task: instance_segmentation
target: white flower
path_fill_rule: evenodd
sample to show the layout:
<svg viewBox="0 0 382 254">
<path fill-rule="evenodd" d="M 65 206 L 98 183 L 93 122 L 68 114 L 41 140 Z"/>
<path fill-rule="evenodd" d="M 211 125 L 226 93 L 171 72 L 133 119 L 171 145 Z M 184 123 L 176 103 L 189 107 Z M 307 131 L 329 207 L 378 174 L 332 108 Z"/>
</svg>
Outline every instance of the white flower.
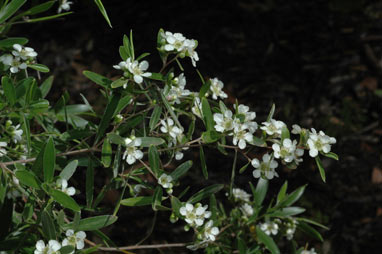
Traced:
<svg viewBox="0 0 382 254">
<path fill-rule="evenodd" d="M 240 208 L 240 209 L 242 212 L 244 217 L 247 218 L 253 215 L 253 207 L 248 204 L 249 203 L 244 203 Z"/>
<path fill-rule="evenodd" d="M 58 9 L 58 13 L 60 13 L 63 11 L 61 10 L 69 11 L 70 9 L 70 5 L 74 3 L 73 2 L 65 0 L 61 0 L 61 3 Z"/>
<path fill-rule="evenodd" d="M 216 236 L 219 234 L 219 230 L 218 227 L 214 227 L 213 225 L 213 221 L 211 220 L 207 222 L 204 228 L 204 236 L 205 240 L 210 241 L 214 241 L 216 240 Z"/>
<path fill-rule="evenodd" d="M 297 223 L 298 223 L 296 219 L 291 218 L 290 221 L 289 221 L 285 223 L 286 229 L 286 236 L 288 240 L 292 240 L 295 232 L 296 230 Z"/>
<path fill-rule="evenodd" d="M 285 138 L 287 139 L 284 139 L 281 146 L 280 145 L 276 143 L 272 145 L 272 148 L 274 152 L 274 157 L 278 159 L 280 158 L 284 160 L 287 164 L 288 163 L 292 162 L 295 158 L 296 154 L 295 152 L 296 152 L 297 141 L 295 140 L 292 142 L 289 138 Z"/>
<path fill-rule="evenodd" d="M 281 135 L 283 126 L 286 126 L 284 122 L 271 119 L 270 122 L 264 122 L 261 124 L 265 125 L 259 128 L 263 130 L 269 135 Z"/>
<path fill-rule="evenodd" d="M 260 228 L 265 234 L 270 235 L 272 234 L 275 235 L 279 232 L 278 231 L 279 228 L 277 224 L 273 222 L 267 222 L 260 224 Z"/>
<path fill-rule="evenodd" d="M 208 218 L 211 216 L 211 212 L 207 211 L 208 205 L 203 206 L 199 203 L 197 203 L 194 207 L 191 203 L 186 203 L 186 205 L 181 207 L 179 211 L 181 215 L 185 217 L 185 221 L 192 226 L 202 226 L 204 222 L 204 219 Z"/>
<path fill-rule="evenodd" d="M 56 183 L 57 187 L 62 189 L 60 190 L 70 196 L 73 196 L 75 193 L 75 188 L 73 187 L 68 187 L 68 183 L 66 179 L 60 178 L 56 181 Z"/>
<path fill-rule="evenodd" d="M 251 201 L 249 200 L 251 196 L 251 195 L 246 192 L 243 190 L 239 188 L 233 188 L 232 193 L 236 201 L 237 200 L 247 202 Z"/>
<path fill-rule="evenodd" d="M 166 41 L 166 45 L 165 43 L 164 48 L 167 51 L 175 51 L 179 52 L 183 51 L 184 47 L 185 47 L 184 43 L 186 39 L 181 33 L 172 33 L 167 31 L 167 32 L 164 33 L 164 37 Z"/>
<path fill-rule="evenodd" d="M 329 153 L 331 149 L 331 145 L 336 143 L 336 139 L 333 137 L 326 136 L 325 133 L 321 131 L 317 134 L 316 130 L 312 127 L 310 134 L 309 132 L 309 137 L 307 143 L 309 149 L 309 155 L 312 157 L 316 157 L 318 154 L 318 152 Z"/>
<path fill-rule="evenodd" d="M 83 249 L 84 247 L 84 241 L 86 237 L 86 233 L 83 231 L 79 231 L 75 233 L 73 232 L 75 231 L 70 229 L 66 231 L 66 235 L 67 237 L 63 240 L 62 245 L 63 246 L 71 245 L 78 249 Z M 72 253 L 74 253 L 73 251 Z"/>
<path fill-rule="evenodd" d="M 248 132 L 247 131 L 247 126 L 244 124 L 235 124 L 233 135 L 233 143 L 234 145 L 238 145 L 240 149 L 245 149 L 246 145 L 246 142 L 251 142 L 253 141 L 253 137 L 252 133 Z"/>
<path fill-rule="evenodd" d="M 196 66 L 196 62 L 200 60 L 199 59 L 197 52 L 196 53 L 195 49 L 197 46 L 197 41 L 195 40 L 186 39 L 184 43 L 185 50 L 186 54 L 186 56 L 189 56 L 191 58 L 192 64 L 195 68 Z"/>
<path fill-rule="evenodd" d="M 10 54 L 4 54 L 6 55 L 2 55 L 0 58 L 0 60 L 4 65 L 11 66 L 13 61 L 13 56 Z"/>
<path fill-rule="evenodd" d="M 250 132 L 253 133 L 257 130 L 258 126 L 258 124 L 254 121 L 252 121 L 256 118 L 256 114 L 255 112 L 251 112 L 249 111 L 249 107 L 242 104 L 240 104 L 237 109 L 238 114 L 244 115 L 244 122 L 243 122 L 247 127 Z M 237 118 L 235 119 L 237 123 L 240 123 L 240 120 L 241 119 Z M 234 106 L 236 110 L 236 103 Z"/>
<path fill-rule="evenodd" d="M 201 110 L 202 108 L 201 101 L 199 97 L 195 97 L 194 100 L 194 104 L 191 110 L 192 110 L 193 114 L 200 118 L 202 118 L 202 110 Z"/>
<path fill-rule="evenodd" d="M 176 139 L 178 135 L 182 134 L 183 132 L 181 129 L 174 125 L 174 121 L 170 118 L 165 119 L 167 120 L 162 120 L 160 121 L 162 125 L 160 129 L 163 133 L 168 133 L 172 138 Z"/>
<path fill-rule="evenodd" d="M 184 154 L 182 152 L 178 151 L 175 153 L 175 159 L 177 160 L 181 160 L 184 156 Z"/>
<path fill-rule="evenodd" d="M 135 163 L 135 161 L 143 158 L 143 153 L 141 150 L 137 149 L 141 144 L 142 142 L 140 138 L 135 138 L 133 135 L 131 138 L 127 138 L 125 139 L 126 149 L 124 153 L 122 158 L 130 165 L 134 163 Z"/>
<path fill-rule="evenodd" d="M 24 47 L 19 44 L 15 44 L 13 45 L 14 51 L 13 49 L 12 54 L 16 57 L 18 57 L 22 59 L 22 60 L 26 60 L 35 58 L 37 55 L 33 48 L 29 47 Z"/>
<path fill-rule="evenodd" d="M 48 245 L 45 245 L 44 241 L 42 240 L 38 240 L 35 245 L 36 249 L 34 252 L 34 254 L 57 254 L 61 253 L 58 251 L 61 249 L 61 245 L 58 241 L 54 240 L 49 240 Z"/>
<path fill-rule="evenodd" d="M 183 73 L 178 76 L 179 77 L 174 78 L 174 83 L 166 96 L 167 100 L 171 103 L 181 104 L 180 99 L 183 97 L 190 95 L 191 93 L 189 90 L 185 89 L 186 81 L 186 79 Z"/>
<path fill-rule="evenodd" d="M 292 125 L 292 129 L 291 133 L 296 134 L 300 134 L 302 130 L 302 129 L 299 125 L 295 124 Z"/>
<path fill-rule="evenodd" d="M 278 164 L 275 160 L 271 159 L 271 156 L 267 153 L 268 154 L 264 154 L 262 158 L 262 162 L 261 162 L 256 158 L 251 161 L 252 166 L 257 169 L 253 171 L 253 175 L 255 178 L 264 177 L 268 179 L 273 179 L 274 176 L 278 177 L 278 175 L 276 171 L 275 172 L 275 168 L 277 168 Z"/>
<path fill-rule="evenodd" d="M 211 82 L 210 89 L 212 93 L 212 98 L 215 100 L 219 99 L 217 98 L 220 97 L 222 99 L 227 98 L 228 96 L 222 89 L 224 86 L 223 82 L 219 80 L 216 78 L 212 79 L 210 79 Z"/>
<path fill-rule="evenodd" d="M 123 61 L 118 64 L 113 66 L 116 69 L 120 69 L 131 74 L 132 75 L 134 80 L 137 84 L 141 84 L 143 81 L 143 77 L 150 77 L 152 73 L 148 72 L 144 72 L 148 69 L 149 65 L 148 62 L 144 60 L 140 63 L 137 61 L 132 61 L 130 57 L 125 61 Z"/>
<path fill-rule="evenodd" d="M 2 141 L 0 141 L 0 157 L 2 157 L 7 154 L 7 150 L 4 148 L 7 147 L 7 143 Z"/>
<path fill-rule="evenodd" d="M 311 250 L 304 250 L 299 254 L 317 254 L 317 253 L 314 248 L 309 249 Z"/>
<path fill-rule="evenodd" d="M 17 143 L 21 141 L 22 139 L 23 130 L 22 129 L 18 129 L 20 128 L 20 124 L 19 124 L 15 126 L 11 126 L 10 129 L 10 134 L 12 135 L 12 139 L 14 143 Z"/>
<path fill-rule="evenodd" d="M 11 56 L 11 58 L 7 57 L 8 58 L 3 61 L 4 64 L 10 60 L 11 60 L 9 65 L 11 66 L 10 69 L 11 73 L 15 73 L 19 72 L 19 71 L 27 68 L 27 64 L 21 61 L 20 57 L 15 57 Z"/>
<path fill-rule="evenodd" d="M 172 184 L 173 178 L 171 176 L 164 173 L 158 178 L 158 184 L 160 184 L 163 188 L 167 189 L 171 189 L 173 186 L 173 182 Z"/>
<path fill-rule="evenodd" d="M 232 118 L 232 113 L 231 111 L 227 109 L 226 111 L 222 112 L 224 114 L 219 113 L 215 113 L 213 116 L 213 118 L 216 123 L 216 124 L 214 127 L 216 131 L 221 132 L 229 131 L 233 129 L 234 127 L 234 122 Z"/>
</svg>

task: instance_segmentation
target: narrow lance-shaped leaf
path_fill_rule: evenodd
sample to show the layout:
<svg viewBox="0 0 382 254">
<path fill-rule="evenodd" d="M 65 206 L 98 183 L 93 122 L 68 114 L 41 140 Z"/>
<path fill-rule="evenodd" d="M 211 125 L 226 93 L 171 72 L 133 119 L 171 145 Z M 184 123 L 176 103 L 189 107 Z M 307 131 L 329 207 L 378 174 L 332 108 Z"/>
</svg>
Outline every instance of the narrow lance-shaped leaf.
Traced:
<svg viewBox="0 0 382 254">
<path fill-rule="evenodd" d="M 315 160 L 317 165 L 322 179 L 324 183 L 325 181 L 326 183 L 326 178 L 325 171 L 323 167 L 322 163 L 318 155 L 317 157 L 316 155 Z"/>
<path fill-rule="evenodd" d="M 25 4 L 26 0 L 12 0 L 12 1 L 0 10 L 0 24 L 4 22 L 9 18 L 20 8 Z"/>
<path fill-rule="evenodd" d="M 110 143 L 108 139 L 105 139 L 103 143 L 102 150 L 101 160 L 104 167 L 110 167 L 112 159 L 112 148 Z"/>
<path fill-rule="evenodd" d="M 203 116 L 205 123 L 207 131 L 208 130 L 214 130 L 214 123 L 211 109 L 207 99 L 206 98 L 202 98 L 202 110 Z"/>
<path fill-rule="evenodd" d="M 159 173 L 160 161 L 159 154 L 157 149 L 155 146 L 151 145 L 149 149 L 148 155 L 149 159 L 149 162 L 151 169 L 157 178 L 158 176 L 159 178 Z"/>
<path fill-rule="evenodd" d="M 141 196 L 137 197 L 129 198 L 121 200 L 120 204 L 126 206 L 132 206 L 130 207 L 137 206 L 143 206 L 152 204 L 153 198 L 152 196 Z"/>
<path fill-rule="evenodd" d="M 15 174 L 17 178 L 21 183 L 25 185 L 36 189 L 39 190 L 41 189 L 41 183 L 37 177 L 31 172 L 33 171 L 21 170 L 16 170 Z"/>
<path fill-rule="evenodd" d="M 73 160 L 65 166 L 65 167 L 61 172 L 59 176 L 63 179 L 68 180 L 69 180 L 74 173 L 78 165 L 78 160 Z"/>
<path fill-rule="evenodd" d="M 110 20 L 106 11 L 103 5 L 101 0 L 94 0 L 94 1 L 98 8 L 101 13 L 107 22 L 110 27 L 112 28 L 112 26 Z"/>
<path fill-rule="evenodd" d="M 28 67 L 40 72 L 46 73 L 50 71 L 48 67 L 44 65 L 40 64 L 36 64 L 37 63 L 33 64 L 28 64 Z"/>
<path fill-rule="evenodd" d="M 77 230 L 80 231 L 80 230 L 85 231 L 91 231 L 103 228 L 110 225 L 114 223 L 118 218 L 117 216 L 107 215 L 100 215 L 102 216 L 88 217 L 90 218 L 81 219 L 78 224 Z M 73 227 L 73 223 L 69 223 L 63 226 L 64 231 L 65 230 L 70 229 Z"/>
<path fill-rule="evenodd" d="M 162 107 L 158 105 L 154 108 L 154 109 L 152 114 L 150 120 L 149 124 L 150 132 L 152 132 L 156 126 L 160 118 L 160 116 L 162 112 Z"/>
<path fill-rule="evenodd" d="M 216 184 L 209 186 L 201 190 L 189 198 L 188 202 L 193 203 L 199 202 L 201 200 L 208 197 L 213 194 L 221 190 L 224 186 L 223 184 Z"/>
<path fill-rule="evenodd" d="M 102 136 L 109 125 L 111 119 L 115 111 L 120 99 L 120 94 L 113 94 L 107 106 L 104 114 L 101 120 L 100 124 L 98 128 L 98 131 L 96 136 L 95 143 L 97 143 Z"/>
<path fill-rule="evenodd" d="M 92 160 L 92 158 L 89 158 L 89 161 L 86 173 L 86 195 L 87 207 L 90 208 L 92 204 L 93 200 L 94 182 L 94 168 Z"/>
<path fill-rule="evenodd" d="M 207 178 L 208 180 L 208 173 L 205 157 L 204 151 L 201 145 L 200 147 L 200 156 L 201 166 L 202 172 L 206 180 Z"/>
<path fill-rule="evenodd" d="M 286 194 L 287 189 L 288 185 L 288 183 L 286 180 L 285 182 L 280 189 L 278 194 L 277 197 L 277 203 L 278 203 L 283 200 Z"/>
<path fill-rule="evenodd" d="M 254 195 L 255 203 L 257 206 L 261 206 L 262 203 L 264 199 L 268 189 L 269 181 L 265 179 L 261 178 L 259 178 L 255 191 Z"/>
<path fill-rule="evenodd" d="M 16 103 L 16 91 L 14 86 L 10 78 L 6 76 L 3 76 L 1 80 L 4 92 L 5 95 L 7 99 L 12 106 Z"/>
<path fill-rule="evenodd" d="M 47 239 L 56 239 L 56 232 L 53 220 L 52 219 L 48 212 L 44 211 L 42 211 L 41 216 L 42 228 L 45 235 Z"/>
<path fill-rule="evenodd" d="M 46 145 L 44 150 L 43 161 L 44 181 L 45 182 L 50 182 L 53 180 L 54 174 L 56 157 L 56 153 L 54 143 L 52 137 L 50 137 Z"/>
<path fill-rule="evenodd" d="M 299 222 L 297 225 L 298 228 L 307 234 L 314 238 L 318 240 L 323 241 L 323 238 L 319 232 L 315 229 L 309 225 L 304 222 L 300 221 Z"/>
<path fill-rule="evenodd" d="M 192 166 L 193 162 L 190 160 L 188 161 L 187 161 L 178 166 L 170 175 L 174 181 L 178 180 L 181 176 L 185 174 Z"/>
<path fill-rule="evenodd" d="M 81 209 L 79 205 L 77 203 L 73 198 L 69 196 L 65 193 L 61 191 L 53 189 L 51 189 L 49 193 L 55 201 L 62 205 L 64 207 L 72 210 L 76 212 L 79 212 Z"/>
<path fill-rule="evenodd" d="M 261 227 L 256 227 L 256 233 L 260 242 L 264 244 L 267 249 L 273 254 L 280 254 L 280 251 L 273 239 L 262 231 L 260 228 Z"/>
<path fill-rule="evenodd" d="M 83 74 L 89 79 L 95 83 L 105 88 L 109 88 L 112 82 L 113 81 L 99 74 L 89 71 L 83 71 Z"/>
<path fill-rule="evenodd" d="M 154 192 L 153 198 L 152 201 L 152 209 L 155 211 L 157 211 L 159 206 L 161 205 L 162 198 L 163 194 L 163 191 L 161 186 L 157 186 Z"/>
</svg>

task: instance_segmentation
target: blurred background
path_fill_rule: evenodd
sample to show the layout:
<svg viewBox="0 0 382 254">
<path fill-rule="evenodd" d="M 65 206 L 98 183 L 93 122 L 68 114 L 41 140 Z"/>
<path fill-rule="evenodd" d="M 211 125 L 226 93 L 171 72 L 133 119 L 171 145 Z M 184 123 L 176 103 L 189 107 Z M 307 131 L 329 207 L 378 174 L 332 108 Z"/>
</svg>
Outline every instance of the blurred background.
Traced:
<svg viewBox="0 0 382 254">
<path fill-rule="evenodd" d="M 138 54 L 146 52 L 152 53 L 146 59 L 150 64 L 149 71 L 157 72 L 161 65 L 156 49 L 156 36 L 159 29 L 183 33 L 186 37 L 198 40 L 199 44 L 197 50 L 200 60 L 196 65 L 205 78 L 217 77 L 225 83 L 225 90 L 229 95 L 226 104 L 238 101 L 251 107 L 257 114 L 258 124 L 265 120 L 272 103 L 276 104 L 275 119 L 282 120 L 290 126 L 296 123 L 306 128 L 314 127 L 337 139 L 337 144 L 331 148 L 339 155 L 341 161 L 323 160 L 327 175 L 327 184 L 322 183 L 314 161 L 306 156 L 303 164 L 296 171 L 278 168 L 280 179 L 272 180 L 270 192 L 276 192 L 286 178 L 291 190 L 307 182 L 308 187 L 300 205 L 307 208 L 306 217 L 314 219 L 328 226 L 331 230 L 321 232 L 325 239 L 323 243 L 312 241 L 310 245 L 321 253 L 349 254 L 354 253 L 382 253 L 382 164 L 381 160 L 382 72 L 382 2 L 361 0 L 325 0 L 308 1 L 304 0 L 286 1 L 277 0 L 139 1 L 109 0 L 103 1 L 114 28 L 109 27 L 91 0 L 73 1 L 72 9 L 74 13 L 62 19 L 38 24 L 16 25 L 9 36 L 24 36 L 30 39 L 29 45 L 39 53 L 38 61 L 48 66 L 56 77 L 50 97 L 52 101 L 58 99 L 64 91 L 70 92 L 72 104 L 82 102 L 80 93 L 84 94 L 95 109 L 102 110 L 105 104 L 96 86 L 82 75 L 82 70 L 90 70 L 112 78 L 121 74 L 111 67 L 121 61 L 118 51 L 123 35 L 133 30 L 135 47 Z M 135 244 L 149 233 L 154 212 L 149 208 L 134 208 L 122 207 L 116 224 L 106 232 L 120 246 Z M 191 241 L 191 234 L 184 232 L 182 223 L 169 225 L 168 214 L 158 214 L 154 230 L 145 244 Z M 220 155 L 211 151 L 206 159 L 211 173 L 209 182 L 228 182 L 231 164 L 220 159 Z M 198 91 L 201 84 L 198 76 L 192 67 L 189 59 L 184 59 L 182 63 L 186 69 L 187 85 L 190 90 Z M 248 179 L 255 181 L 251 176 L 251 170 L 248 170 L 235 181 L 237 186 L 248 190 Z M 194 183 L 201 180 L 200 170 L 188 179 Z M 112 192 L 104 203 L 111 207 L 115 197 Z M 174 249 L 162 253 L 182 253 Z M 154 250 L 138 253 L 159 253 Z"/>
</svg>

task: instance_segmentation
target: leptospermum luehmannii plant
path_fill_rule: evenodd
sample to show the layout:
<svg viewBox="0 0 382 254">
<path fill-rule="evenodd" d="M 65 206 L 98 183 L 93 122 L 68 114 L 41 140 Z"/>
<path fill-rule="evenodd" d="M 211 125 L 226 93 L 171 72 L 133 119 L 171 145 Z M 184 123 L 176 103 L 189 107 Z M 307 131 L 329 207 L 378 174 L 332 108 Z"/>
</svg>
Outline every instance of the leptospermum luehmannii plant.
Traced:
<svg viewBox="0 0 382 254">
<path fill-rule="evenodd" d="M 53 83 L 53 77 L 35 77 L 35 71 L 50 72 L 47 67 L 38 63 L 38 53 L 27 45 L 28 40 L 24 38 L 7 38 L 0 41 L 0 67 L 1 71 L 0 106 L 0 212 L 2 220 L 0 231 L 0 249 L 6 253 L 86 253 L 111 249 L 86 239 L 87 234 L 96 234 L 107 246 L 112 240 L 98 230 L 114 223 L 118 226 L 118 213 L 121 205 L 130 207 L 141 206 L 168 214 L 169 222 L 183 225 L 185 230 L 194 232 L 194 241 L 186 243 L 163 244 L 162 247 L 182 246 L 191 250 L 204 249 L 206 253 L 280 253 L 279 247 L 288 245 L 297 253 L 317 253 L 308 246 L 298 248 L 295 232 L 300 231 L 320 240 L 321 236 L 315 227 L 326 227 L 301 216 L 305 209 L 295 205 L 305 190 L 305 185 L 289 192 L 287 181 L 281 187 L 277 195 L 266 199 L 267 190 L 283 165 L 295 170 L 304 158 L 314 157 L 323 181 L 326 175 L 319 157 L 326 156 L 338 160 L 330 147 L 337 142 L 322 131 L 309 130 L 293 124 L 291 131 L 284 122 L 274 119 L 274 105 L 265 121 L 256 122 L 260 118 L 244 104 L 225 105 L 224 100 L 228 97 L 224 90 L 224 83 L 217 78 L 205 79 L 201 76 L 200 91 L 189 91 L 181 62 L 190 60 L 195 68 L 199 59 L 196 40 L 161 29 L 157 36 L 157 49 L 163 65 L 158 72 L 150 65 L 147 52 L 136 56 L 132 34 L 123 37 L 123 45 L 118 49 L 122 60 L 111 67 L 120 71 L 121 77 L 114 80 L 86 70 L 83 74 L 101 88 L 101 94 L 107 101 L 107 106 L 101 114 L 96 113 L 84 96 L 84 104 L 68 105 L 69 95 L 65 94 L 54 104 L 45 99 Z M 203 147 L 216 149 L 226 156 L 233 154 L 231 178 L 224 182 L 207 186 L 194 194 L 188 193 L 183 178 L 192 171 L 201 170 L 205 179 L 213 168 L 208 169 Z M 114 212 L 100 215 L 102 201 L 107 190 L 114 189 L 121 190 Z M 80 186 L 74 186 L 73 175 L 79 167 L 86 167 L 85 199 L 78 199 Z M 102 168 L 107 168 L 110 181 L 98 192 L 94 191 L 95 172 Z M 251 169 L 253 177 L 247 186 L 236 186 L 235 175 Z M 201 164 L 185 159 L 191 150 L 199 150 Z M 59 1 L 59 12 L 67 10 L 73 2 Z M 19 9 L 24 1 L 14 0 L 1 8 L 11 5 Z M 41 10 L 49 9 L 56 1 L 37 7 Z M 8 17 L 0 16 L 3 25 L 14 13 L 10 13 Z M 147 175 L 151 176 L 152 181 L 146 182 Z M 223 196 L 225 200 L 218 200 L 216 196 Z M 258 156 L 248 156 L 256 151 Z M 88 216 L 84 217 L 82 211 L 86 211 Z"/>
</svg>

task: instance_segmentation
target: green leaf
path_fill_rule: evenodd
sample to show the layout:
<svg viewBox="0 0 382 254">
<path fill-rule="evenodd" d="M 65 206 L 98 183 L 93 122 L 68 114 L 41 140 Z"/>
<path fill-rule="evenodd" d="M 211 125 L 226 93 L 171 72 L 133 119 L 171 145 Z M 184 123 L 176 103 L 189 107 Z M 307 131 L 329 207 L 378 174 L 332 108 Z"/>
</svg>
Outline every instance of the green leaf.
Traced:
<svg viewBox="0 0 382 254">
<path fill-rule="evenodd" d="M 41 183 L 37 177 L 30 171 L 24 170 L 16 170 L 15 174 L 17 178 L 21 183 L 25 185 L 36 189 L 39 190 L 41 189 Z"/>
<path fill-rule="evenodd" d="M 131 103 L 132 96 L 128 95 L 121 98 L 121 100 L 119 102 L 117 107 L 113 115 L 113 117 L 114 117 L 122 111 L 125 107 Z"/>
<path fill-rule="evenodd" d="M 117 88 L 125 85 L 128 84 L 128 80 L 122 77 L 122 78 L 116 80 L 112 82 L 110 86 L 112 87 L 110 88 Z"/>
<path fill-rule="evenodd" d="M 293 204 L 300 199 L 300 198 L 304 192 L 306 187 L 306 185 L 305 185 L 298 188 L 290 194 L 287 195 L 284 200 L 280 201 L 278 205 L 280 207 L 284 207 L 289 206 Z"/>
<path fill-rule="evenodd" d="M 151 73 L 151 76 L 147 77 L 149 79 L 160 81 L 165 81 L 165 78 L 162 74 L 158 73 Z"/>
<path fill-rule="evenodd" d="M 142 143 L 141 142 L 141 147 L 150 147 L 151 145 L 156 146 L 158 146 L 166 142 L 164 140 L 160 138 L 150 137 L 138 137 L 140 138 Z"/>
<path fill-rule="evenodd" d="M 64 12 L 66 13 L 62 13 L 54 15 L 37 18 L 31 19 L 26 20 L 27 23 L 32 23 L 45 21 L 54 19 L 65 16 L 73 13 L 71 12 Z"/>
<path fill-rule="evenodd" d="M 128 56 L 129 58 L 128 54 L 123 46 L 120 46 L 119 48 L 119 52 L 120 56 L 124 62 L 125 61 L 128 59 Z"/>
<path fill-rule="evenodd" d="M 338 161 L 339 159 L 338 155 L 332 152 L 328 152 L 330 153 L 321 153 L 325 156 L 331 158 Z"/>
<path fill-rule="evenodd" d="M 53 220 L 52 219 L 48 212 L 44 211 L 42 211 L 41 216 L 42 228 L 45 235 L 47 239 L 56 239 L 56 232 Z"/>
<path fill-rule="evenodd" d="M 49 193 L 55 201 L 59 203 L 60 205 L 64 207 L 72 210 L 76 212 L 78 212 L 82 209 L 80 207 L 74 199 L 63 192 L 55 189 L 51 189 L 49 192 Z"/>
<path fill-rule="evenodd" d="M 107 135 L 107 139 L 112 143 L 114 144 L 121 145 L 125 146 L 125 139 L 118 135 L 114 133 L 108 133 Z"/>
<path fill-rule="evenodd" d="M 12 48 L 14 44 L 26 45 L 24 44 L 28 43 L 28 39 L 27 38 L 19 37 L 9 37 L 11 38 L 4 39 L 0 41 L 0 48 L 4 49 L 5 48 Z"/>
<path fill-rule="evenodd" d="M 159 154 L 157 149 L 155 146 L 151 145 L 148 152 L 149 162 L 151 169 L 157 178 L 159 176 L 160 162 Z"/>
<path fill-rule="evenodd" d="M 152 200 L 152 209 L 155 211 L 157 211 L 159 206 L 161 206 L 162 197 L 163 195 L 163 191 L 161 186 L 157 186 L 154 192 L 154 194 Z"/>
<path fill-rule="evenodd" d="M 299 221 L 299 224 L 298 222 L 297 227 L 308 235 L 318 240 L 323 241 L 323 239 L 320 233 L 312 227 L 305 223 L 306 222 Z"/>
<path fill-rule="evenodd" d="M 71 178 L 75 171 L 78 165 L 78 160 L 74 160 L 70 162 L 69 162 L 61 172 L 59 176 L 63 179 L 68 180 Z"/>
<path fill-rule="evenodd" d="M 141 196 L 137 197 L 129 198 L 121 200 L 121 205 L 133 207 L 134 206 L 143 206 L 152 204 L 153 197 L 151 196 Z"/>
<path fill-rule="evenodd" d="M 112 149 L 111 145 L 109 141 L 109 139 L 105 139 L 103 143 L 102 149 L 101 160 L 104 167 L 110 167 L 112 160 Z"/>
<path fill-rule="evenodd" d="M 47 1 L 47 2 L 34 6 L 28 10 L 24 12 L 17 16 L 22 16 L 33 15 L 41 13 L 46 11 L 49 10 L 56 1 Z"/>
<path fill-rule="evenodd" d="M 256 232 L 259 242 L 263 243 L 268 250 L 273 254 L 280 254 L 280 251 L 277 246 L 273 239 L 262 231 L 258 225 L 256 228 Z"/>
<path fill-rule="evenodd" d="M 4 92 L 5 95 L 7 99 L 11 105 L 12 107 L 16 102 L 16 91 L 14 86 L 10 78 L 6 76 L 3 76 L 1 80 Z"/>
<path fill-rule="evenodd" d="M 113 81 L 99 74 L 89 71 L 83 71 L 83 74 L 89 79 L 95 83 L 105 88 L 110 88 L 111 84 Z"/>
<path fill-rule="evenodd" d="M 44 182 L 50 182 L 53 180 L 55 168 L 56 156 L 55 148 L 54 143 L 52 137 L 50 137 L 44 149 L 43 162 Z"/>
<path fill-rule="evenodd" d="M 239 169 L 239 172 L 240 174 L 244 172 L 250 164 L 252 162 L 249 162 L 247 163 L 242 167 Z"/>
<path fill-rule="evenodd" d="M 101 13 L 107 22 L 110 27 L 112 28 L 112 26 L 110 20 L 104 7 L 101 0 L 94 0 L 94 1 L 98 8 Z"/>
<path fill-rule="evenodd" d="M 113 115 L 120 100 L 120 94 L 113 94 L 106 108 L 105 113 L 104 113 L 98 128 L 97 134 L 95 139 L 95 143 L 97 143 L 102 136 L 109 125 L 110 121 L 111 120 Z"/>
<path fill-rule="evenodd" d="M 88 163 L 88 165 L 86 173 L 86 196 L 87 206 L 89 209 L 92 205 L 93 200 L 94 182 L 94 168 L 92 158 L 89 158 Z"/>
<path fill-rule="evenodd" d="M 213 194 L 214 194 L 222 189 L 223 189 L 224 185 L 222 184 L 215 184 L 210 186 L 209 186 L 201 190 L 192 196 L 191 196 L 187 202 L 191 203 L 195 203 L 198 202 L 203 199 L 208 197 Z"/>
<path fill-rule="evenodd" d="M 170 114 L 172 118 L 181 130 L 183 130 L 183 128 L 180 123 L 177 117 L 172 108 L 172 106 L 171 106 L 166 98 L 163 93 L 160 93 L 162 101 L 166 108 Z"/>
<path fill-rule="evenodd" d="M 271 122 L 270 121 L 273 117 L 275 110 L 275 104 L 272 104 L 272 106 L 269 114 L 267 118 L 267 122 Z"/>
<path fill-rule="evenodd" d="M 304 218 L 298 217 L 300 218 L 295 218 L 299 221 L 303 221 L 314 225 L 322 228 L 326 230 L 329 230 L 329 228 L 315 221 L 305 218 Z"/>
<path fill-rule="evenodd" d="M 202 101 L 202 111 L 205 124 L 208 131 L 213 130 L 214 130 L 214 122 L 211 109 L 207 99 L 206 98 L 202 98 L 201 103 Z"/>
<path fill-rule="evenodd" d="M 288 183 L 286 180 L 280 189 L 279 192 L 277 196 L 277 203 L 278 203 L 283 200 L 286 194 L 287 189 L 288 185 Z"/>
<path fill-rule="evenodd" d="M 26 0 L 12 0 L 12 1 L 0 10 L 0 24 L 4 23 L 7 19 L 11 17 L 15 12 L 25 4 Z"/>
<path fill-rule="evenodd" d="M 113 176 L 114 178 L 118 176 L 119 169 L 121 164 L 121 157 L 122 159 L 121 153 L 121 149 L 122 149 L 121 145 L 118 145 L 118 147 L 114 158 L 113 169 Z"/>
<path fill-rule="evenodd" d="M 28 67 L 38 71 L 41 72 L 46 73 L 50 71 L 48 67 L 44 65 L 40 64 L 28 64 Z"/>
<path fill-rule="evenodd" d="M 200 155 L 201 167 L 203 175 L 205 179 L 208 179 L 208 173 L 205 157 L 204 151 L 202 146 L 200 146 Z"/>
<path fill-rule="evenodd" d="M 187 161 L 178 166 L 170 175 L 172 177 L 173 181 L 175 181 L 177 180 L 189 170 L 192 166 L 193 162 L 190 160 L 188 161 Z"/>
<path fill-rule="evenodd" d="M 178 217 L 182 216 L 181 215 L 179 211 L 182 205 L 182 204 L 178 198 L 174 196 L 171 196 L 171 203 L 172 209 L 176 216 Z"/>
<path fill-rule="evenodd" d="M 60 254 L 69 254 L 74 253 L 75 247 L 71 245 L 65 245 L 67 246 L 62 246 L 60 250 L 59 251 Z"/>
<path fill-rule="evenodd" d="M 90 218 L 81 219 L 79 222 L 77 229 L 79 231 L 91 231 L 100 229 L 108 226 L 114 223 L 118 218 L 117 216 L 109 215 L 100 215 L 102 216 L 88 217 Z M 63 226 L 63 230 L 71 229 L 73 225 L 73 223 L 69 223 Z"/>
<path fill-rule="evenodd" d="M 285 126 L 283 126 L 282 129 L 281 137 L 281 141 L 282 143 L 284 139 L 288 139 L 290 138 L 290 134 L 288 128 Z"/>
<path fill-rule="evenodd" d="M 160 118 L 160 116 L 162 112 L 162 107 L 158 105 L 154 108 L 154 109 L 150 119 L 149 124 L 150 132 L 152 132 L 156 126 Z"/>
<path fill-rule="evenodd" d="M 199 92 L 199 98 L 204 98 L 206 93 L 207 93 L 210 88 L 211 84 L 211 82 L 209 78 L 206 82 L 204 82 Z"/>
<path fill-rule="evenodd" d="M 202 139 L 205 143 L 209 144 L 207 143 L 212 143 L 218 141 L 222 136 L 223 135 L 214 130 L 208 130 L 210 131 L 203 132 L 202 135 Z"/>
<path fill-rule="evenodd" d="M 318 155 L 315 158 L 316 163 L 318 167 L 321 177 L 324 183 L 325 182 L 326 182 L 325 170 L 324 169 L 321 161 Z"/>
<path fill-rule="evenodd" d="M 269 214 L 269 216 L 278 217 L 285 217 L 297 215 L 302 213 L 305 212 L 306 209 L 299 207 L 285 207 L 287 208 L 282 208 L 274 212 Z"/>
<path fill-rule="evenodd" d="M 255 205 L 259 207 L 260 207 L 266 195 L 268 189 L 269 181 L 265 179 L 261 178 L 259 178 L 258 183 L 257 183 L 255 191 L 254 196 Z"/>
<path fill-rule="evenodd" d="M 31 140 L 30 125 L 29 121 L 25 115 L 24 113 L 20 113 L 22 117 L 23 123 L 23 128 L 25 135 L 26 133 L 27 147 L 27 153 L 28 157 L 30 155 L 31 147 Z"/>
</svg>

